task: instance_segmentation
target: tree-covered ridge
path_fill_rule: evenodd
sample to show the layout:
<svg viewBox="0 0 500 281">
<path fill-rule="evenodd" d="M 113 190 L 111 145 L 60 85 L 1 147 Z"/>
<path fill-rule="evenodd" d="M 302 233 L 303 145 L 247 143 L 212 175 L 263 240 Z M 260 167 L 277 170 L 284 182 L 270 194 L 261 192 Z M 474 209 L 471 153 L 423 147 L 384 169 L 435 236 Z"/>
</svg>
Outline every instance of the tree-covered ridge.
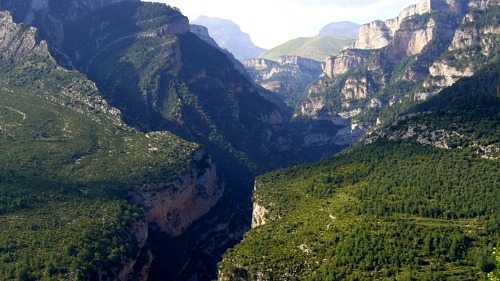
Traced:
<svg viewBox="0 0 500 281">
<path fill-rule="evenodd" d="M 94 85 L 77 72 L 72 72 L 56 67 L 51 59 L 35 57 L 13 62 L 2 57 L 0 83 L 0 224 L 0 280 L 85 280 L 89 278 L 97 280 L 97 274 L 104 269 L 109 276 L 116 275 L 128 258 L 136 258 L 139 254 L 139 235 L 136 231 L 139 225 L 145 225 L 143 211 L 133 206 L 126 200 L 127 193 L 136 191 L 163 190 L 170 188 L 169 184 L 192 165 L 192 154 L 200 146 L 185 141 L 168 132 L 140 133 L 123 124 L 120 119 L 119 112 L 103 101 Z"/>
<path fill-rule="evenodd" d="M 405 113 L 390 124 L 366 137 L 368 143 L 380 137 L 388 139 L 408 139 L 415 140 L 423 144 L 446 148 L 472 148 L 481 156 L 493 159 L 499 159 L 500 153 L 500 137 L 498 133 L 500 114 L 498 110 L 500 103 L 498 84 L 500 84 L 500 71 L 496 66 L 497 62 L 484 66 L 473 78 L 463 78 L 452 86 L 445 89 L 424 103 L 417 104 L 408 109 L 408 104 L 399 106 L 395 111 L 387 115 L 406 109 Z"/>
<path fill-rule="evenodd" d="M 387 127 L 375 133 L 378 137 L 319 163 L 304 165 L 267 174 L 257 179 L 254 202 L 265 209 L 266 223 L 247 233 L 242 243 L 227 253 L 219 267 L 223 277 L 241 277 L 248 280 L 262 279 L 315 280 L 358 280 L 362 279 L 397 280 L 485 280 L 488 272 L 495 268 L 491 253 L 500 242 L 500 182 L 498 177 L 500 164 L 495 157 L 486 157 L 478 148 L 498 145 L 498 110 L 500 97 L 498 93 L 499 70 L 493 65 L 484 68 L 477 76 L 462 80 L 439 95 L 406 111 L 405 115 Z M 444 150 L 419 140 L 421 136 L 440 130 L 456 131 L 461 134 L 460 143 L 450 142 Z"/>
<path fill-rule="evenodd" d="M 498 162 L 483 159 L 473 154 L 424 147 L 416 144 L 404 144 L 380 141 L 320 163 L 274 172 L 261 177 L 256 182 L 257 189 L 254 198 L 255 202 L 267 209 L 267 223 L 249 232 L 243 241 L 225 256 L 220 268 L 225 277 L 236 272 L 248 274 L 248 280 L 255 280 L 259 275 L 273 279 L 350 280 L 372 278 L 387 280 L 399 279 L 406 280 L 411 276 L 420 280 L 435 280 L 439 278 L 462 280 L 474 280 L 485 278 L 485 271 L 491 270 L 490 254 L 492 247 L 500 242 L 500 222 L 498 200 L 500 200 L 498 174 L 500 168 Z"/>
</svg>

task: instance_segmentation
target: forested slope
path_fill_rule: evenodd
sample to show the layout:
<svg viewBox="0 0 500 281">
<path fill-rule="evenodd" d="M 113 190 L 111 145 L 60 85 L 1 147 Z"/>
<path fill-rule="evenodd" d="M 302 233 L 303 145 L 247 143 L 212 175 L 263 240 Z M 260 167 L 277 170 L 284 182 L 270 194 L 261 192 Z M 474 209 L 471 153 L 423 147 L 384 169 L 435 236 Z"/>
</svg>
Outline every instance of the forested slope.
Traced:
<svg viewBox="0 0 500 281">
<path fill-rule="evenodd" d="M 499 72 L 494 63 L 472 78 L 462 80 L 439 95 L 413 108 L 391 125 L 373 134 L 369 140 L 335 156 L 318 163 L 304 165 L 267 174 L 257 179 L 254 197 L 254 220 L 262 224 L 248 233 L 240 244 L 228 252 L 219 266 L 222 280 L 242 278 L 246 280 L 266 279 L 275 280 L 358 280 L 362 279 L 397 280 L 484 280 L 487 272 L 494 268 L 492 251 L 500 242 L 500 191 L 498 150 L 500 97 L 498 88 Z M 432 139 L 433 133 L 439 136 L 452 136 Z M 490 147 L 490 152 L 485 152 L 484 147 Z"/>
</svg>

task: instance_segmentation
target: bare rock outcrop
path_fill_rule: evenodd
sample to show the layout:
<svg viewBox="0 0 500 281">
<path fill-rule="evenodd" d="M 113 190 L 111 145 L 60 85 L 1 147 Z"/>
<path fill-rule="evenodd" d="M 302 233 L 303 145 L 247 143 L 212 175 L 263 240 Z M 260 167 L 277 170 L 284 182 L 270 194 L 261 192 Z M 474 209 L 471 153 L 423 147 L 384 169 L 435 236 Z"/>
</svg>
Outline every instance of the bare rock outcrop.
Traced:
<svg viewBox="0 0 500 281">
<path fill-rule="evenodd" d="M 36 32 L 36 28 L 32 27 L 23 27 L 22 25 L 15 23 L 11 14 L 6 11 L 0 11 L 0 55 L 1 57 L 13 59 L 17 61 L 31 55 L 37 55 L 43 57 L 50 57 L 47 44 L 45 41 L 37 42 L 35 38 Z"/>
<path fill-rule="evenodd" d="M 351 69 L 361 66 L 367 62 L 370 56 L 370 52 L 365 50 L 351 49 L 346 49 L 337 56 L 328 58 L 326 62 L 324 73 L 328 78 L 334 78 L 340 75 L 344 74 Z"/>
<path fill-rule="evenodd" d="M 359 30 L 359 34 L 357 40 L 351 48 L 358 49 L 363 49 L 367 50 L 372 49 L 378 49 L 386 46 L 390 44 L 392 40 L 392 36 L 390 28 L 386 24 L 385 22 L 379 20 L 361 26 Z"/>
<path fill-rule="evenodd" d="M 267 209 L 255 202 L 253 203 L 252 216 L 252 220 L 251 227 L 254 228 L 265 224 L 266 222 L 266 214 L 268 213 Z"/>
<path fill-rule="evenodd" d="M 179 235 L 196 220 L 209 211 L 218 201 L 222 196 L 224 188 L 218 177 L 216 168 L 210 156 L 202 150 L 197 150 L 193 155 L 193 163 L 189 169 L 179 174 L 178 179 L 169 184 L 169 188 L 150 191 L 139 191 L 131 193 L 132 200 L 135 204 L 144 208 L 146 220 L 148 223 L 152 224 L 160 230 L 175 236 Z M 150 185 L 147 189 L 152 189 Z"/>
<path fill-rule="evenodd" d="M 423 85 L 427 90 L 417 97 L 425 97 L 435 94 L 445 87 L 450 86 L 463 77 L 471 77 L 482 65 L 481 61 L 495 55 L 499 51 L 498 46 L 500 42 L 500 27 L 492 23 L 488 24 L 484 24 L 480 19 L 485 16 L 483 11 L 491 7 L 493 1 L 472 1 L 468 4 L 475 9 L 465 15 L 462 21 L 462 26 L 455 31 L 451 44 L 449 45 L 447 55 L 434 62 L 429 68 L 430 76 L 425 80 Z"/>
</svg>

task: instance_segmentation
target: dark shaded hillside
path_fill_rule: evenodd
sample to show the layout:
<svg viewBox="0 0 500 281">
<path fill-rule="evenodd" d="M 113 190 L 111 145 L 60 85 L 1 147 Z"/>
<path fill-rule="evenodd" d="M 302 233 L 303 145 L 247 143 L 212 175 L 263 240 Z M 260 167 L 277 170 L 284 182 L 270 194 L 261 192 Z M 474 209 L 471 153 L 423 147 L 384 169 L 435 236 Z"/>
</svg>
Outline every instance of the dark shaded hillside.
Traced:
<svg viewBox="0 0 500 281">
<path fill-rule="evenodd" d="M 285 119 L 276 106 L 259 95 L 260 89 L 255 88 L 250 81 L 235 70 L 232 63 L 222 52 L 190 33 L 186 20 L 179 12 L 162 4 L 144 3 L 121 3 L 99 11 L 65 26 L 64 52 L 69 55 L 76 68 L 85 73 L 96 83 L 109 101 L 123 111 L 125 120 L 143 130 L 170 130 L 189 140 L 204 144 L 225 169 L 241 169 L 253 172 L 265 170 L 282 165 L 279 151 L 289 149 L 289 141 L 284 128 Z M 227 173 L 249 178 L 248 172 L 234 170 Z"/>
</svg>

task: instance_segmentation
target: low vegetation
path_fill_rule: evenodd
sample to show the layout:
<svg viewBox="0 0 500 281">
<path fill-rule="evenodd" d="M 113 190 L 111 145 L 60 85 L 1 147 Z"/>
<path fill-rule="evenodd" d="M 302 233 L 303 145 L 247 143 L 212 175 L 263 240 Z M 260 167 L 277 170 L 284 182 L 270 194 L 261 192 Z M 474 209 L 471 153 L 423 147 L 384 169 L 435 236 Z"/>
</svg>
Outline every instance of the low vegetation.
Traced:
<svg viewBox="0 0 500 281">
<path fill-rule="evenodd" d="M 82 280 L 95 277 L 104 268 L 109 275 L 117 274 L 127 258 L 135 258 L 139 253 L 139 245 L 133 228 L 144 220 L 142 211 L 126 201 L 127 192 L 169 188 L 168 184 L 187 168 L 191 160 L 191 155 L 198 146 L 184 141 L 168 132 L 140 133 L 121 123 L 118 112 L 101 100 L 96 89 L 81 74 L 56 69 L 51 61 L 39 58 L 28 58 L 24 61 L 14 62 L 5 60 L 1 61 L 0 94 L 0 235 L 0 280 Z"/>
</svg>

